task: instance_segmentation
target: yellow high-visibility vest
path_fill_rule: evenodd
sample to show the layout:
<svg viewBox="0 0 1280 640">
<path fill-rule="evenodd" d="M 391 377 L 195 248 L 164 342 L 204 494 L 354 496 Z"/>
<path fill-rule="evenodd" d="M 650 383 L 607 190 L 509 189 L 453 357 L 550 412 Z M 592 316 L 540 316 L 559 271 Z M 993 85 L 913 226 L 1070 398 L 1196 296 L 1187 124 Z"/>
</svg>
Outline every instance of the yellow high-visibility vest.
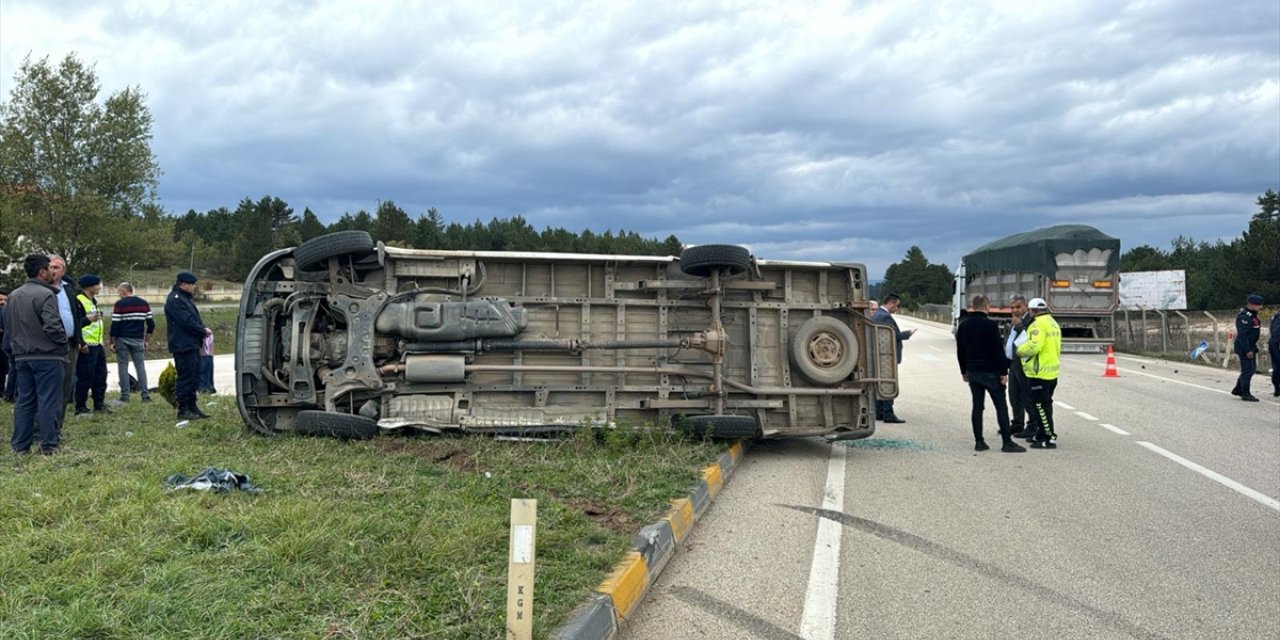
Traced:
<svg viewBox="0 0 1280 640">
<path fill-rule="evenodd" d="M 1028 378 L 1048 380 L 1056 380 L 1059 375 L 1062 346 L 1060 325 L 1048 314 L 1042 314 L 1036 316 L 1026 331 L 1027 341 L 1018 347 L 1016 352 L 1021 361 L 1023 370 Z"/>
<path fill-rule="evenodd" d="M 88 345 L 102 345 L 103 323 L 100 318 L 82 328 L 82 338 L 84 343 Z M 86 316 L 98 313 L 98 308 L 92 299 L 82 293 L 77 295 L 77 299 L 86 311 Z"/>
</svg>

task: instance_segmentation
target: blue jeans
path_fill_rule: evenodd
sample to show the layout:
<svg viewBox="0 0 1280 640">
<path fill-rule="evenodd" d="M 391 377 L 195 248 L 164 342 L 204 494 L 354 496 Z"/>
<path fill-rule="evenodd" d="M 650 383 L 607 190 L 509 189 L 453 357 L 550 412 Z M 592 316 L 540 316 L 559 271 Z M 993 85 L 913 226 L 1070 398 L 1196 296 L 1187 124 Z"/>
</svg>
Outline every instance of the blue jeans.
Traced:
<svg viewBox="0 0 1280 640">
<path fill-rule="evenodd" d="M 117 366 L 121 392 L 120 398 L 121 402 L 127 402 L 130 394 L 129 361 L 133 363 L 140 391 L 141 397 L 145 400 L 150 398 L 145 365 L 145 352 L 143 338 L 117 338 L 115 346 Z"/>
<path fill-rule="evenodd" d="M 18 398 L 14 413 L 14 428 L 10 446 L 16 452 L 28 451 L 38 426 L 41 450 L 52 450 L 59 445 L 59 435 L 57 422 L 59 411 L 64 405 L 62 401 L 65 363 L 59 360 L 19 360 L 16 365 Z"/>
</svg>

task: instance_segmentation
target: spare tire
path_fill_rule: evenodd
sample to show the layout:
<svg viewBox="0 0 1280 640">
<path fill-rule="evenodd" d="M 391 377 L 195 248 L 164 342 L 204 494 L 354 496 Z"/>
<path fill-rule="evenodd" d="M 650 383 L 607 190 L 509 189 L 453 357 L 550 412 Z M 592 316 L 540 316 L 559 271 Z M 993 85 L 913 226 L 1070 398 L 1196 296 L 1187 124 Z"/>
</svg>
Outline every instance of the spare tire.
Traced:
<svg viewBox="0 0 1280 640">
<path fill-rule="evenodd" d="M 368 232 L 359 230 L 347 230 L 323 235 L 304 242 L 293 250 L 295 264 L 300 271 L 319 271 L 325 269 L 330 258 L 352 255 L 357 259 L 364 258 L 374 251 L 376 245 Z"/>
<path fill-rule="evenodd" d="M 676 417 L 674 421 L 676 429 L 688 435 L 696 438 L 739 439 L 754 439 L 761 436 L 761 429 L 756 419 L 750 416 L 732 415 L 706 415 L 686 416 L 682 415 Z"/>
<path fill-rule="evenodd" d="M 812 382 L 820 384 L 836 384 L 846 379 L 855 370 L 859 354 L 859 346 L 852 330 L 847 324 L 832 316 L 820 316 L 804 321 L 792 336 L 789 349 L 793 366 Z"/>
<path fill-rule="evenodd" d="M 751 263 L 751 257 L 749 252 L 746 248 L 735 245 L 723 245 L 712 244 L 690 247 L 682 251 L 680 257 L 680 267 L 683 273 L 699 277 L 706 277 L 719 270 L 724 270 L 730 275 L 737 275 L 747 272 Z"/>
<path fill-rule="evenodd" d="M 377 436 L 379 428 L 373 419 L 362 416 L 342 413 L 311 410 L 305 410 L 298 413 L 295 420 L 295 432 L 305 435 L 331 437 L 354 440 L 371 438 Z"/>
</svg>

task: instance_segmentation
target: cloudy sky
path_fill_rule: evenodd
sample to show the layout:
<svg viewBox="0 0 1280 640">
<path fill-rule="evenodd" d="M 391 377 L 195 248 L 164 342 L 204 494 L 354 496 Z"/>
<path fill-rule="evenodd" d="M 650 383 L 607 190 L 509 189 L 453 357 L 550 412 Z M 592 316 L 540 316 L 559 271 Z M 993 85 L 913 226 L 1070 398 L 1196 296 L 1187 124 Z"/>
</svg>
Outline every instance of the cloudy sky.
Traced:
<svg viewBox="0 0 1280 640">
<path fill-rule="evenodd" d="M 162 203 L 170 212 L 203 211 L 271 194 L 326 221 L 391 199 L 415 217 L 434 205 L 449 222 L 522 215 L 536 227 L 621 229 L 693 243 L 742 243 L 762 257 L 865 262 L 876 279 L 914 243 L 933 261 L 951 264 L 974 247 L 1009 233 L 1065 222 L 1090 223 L 1132 245 L 1167 247 L 1175 236 L 1230 240 L 1246 227 L 1259 193 L 1280 186 L 1280 4 L 1273 0 L 1171 0 L 743 2 L 303 1 L 138 2 L 75 0 L 0 0 L 0 93 L 7 102 L 24 55 L 59 60 L 70 51 L 95 64 L 106 94 L 136 84 L 150 97 Z"/>
</svg>

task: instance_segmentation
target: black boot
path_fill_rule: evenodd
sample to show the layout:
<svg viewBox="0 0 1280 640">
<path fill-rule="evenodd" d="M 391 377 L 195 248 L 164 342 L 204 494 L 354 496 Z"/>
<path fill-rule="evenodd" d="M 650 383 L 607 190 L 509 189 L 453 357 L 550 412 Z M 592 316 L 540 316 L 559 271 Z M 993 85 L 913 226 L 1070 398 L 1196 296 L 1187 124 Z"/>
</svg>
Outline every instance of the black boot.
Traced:
<svg viewBox="0 0 1280 640">
<path fill-rule="evenodd" d="M 1002 445 L 1001 452 L 1025 452 L 1026 448 L 1018 444 L 1011 438 L 1006 438 Z"/>
<path fill-rule="evenodd" d="M 191 411 L 188 405 L 184 402 L 179 402 L 176 418 L 179 421 L 197 419 Z"/>
<path fill-rule="evenodd" d="M 211 417 L 210 415 L 205 413 L 201 410 L 193 402 L 189 407 L 189 412 L 192 416 L 192 419 L 203 419 Z"/>
</svg>

